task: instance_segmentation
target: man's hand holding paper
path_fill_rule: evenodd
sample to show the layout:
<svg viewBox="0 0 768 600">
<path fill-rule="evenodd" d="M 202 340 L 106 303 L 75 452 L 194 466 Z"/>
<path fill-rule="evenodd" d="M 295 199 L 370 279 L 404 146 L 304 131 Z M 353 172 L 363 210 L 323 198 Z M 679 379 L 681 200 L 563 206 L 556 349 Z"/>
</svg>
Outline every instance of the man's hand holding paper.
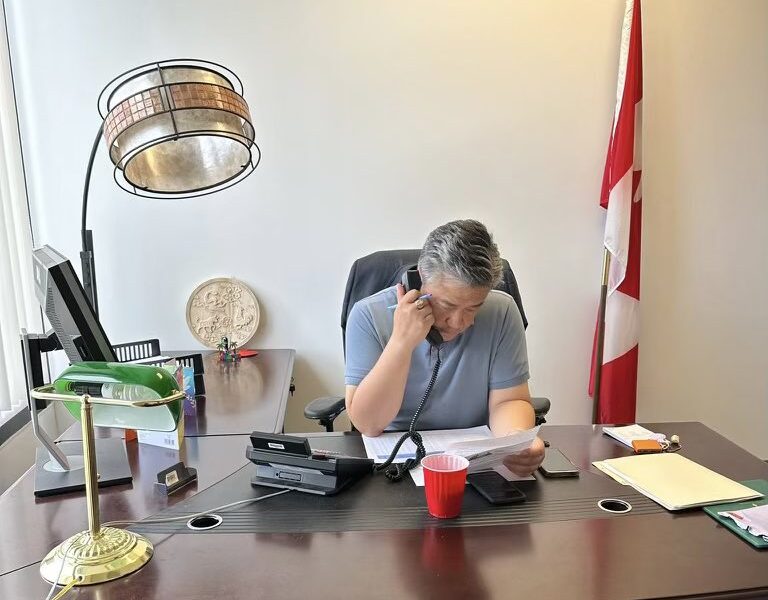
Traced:
<svg viewBox="0 0 768 600">
<path fill-rule="evenodd" d="M 523 477 L 530 476 L 538 467 L 544 458 L 545 448 L 543 441 L 537 435 L 531 443 L 530 447 L 519 452 L 506 455 L 503 461 L 504 465 L 513 473 L 518 476 Z"/>
<path fill-rule="evenodd" d="M 458 454 L 464 456 L 470 460 L 469 472 L 476 472 L 491 469 L 499 465 L 503 464 L 517 476 L 524 477 L 531 475 L 541 462 L 544 452 L 544 443 L 537 435 L 539 426 L 527 430 L 519 431 L 503 437 L 493 438 L 449 444 L 446 448 L 446 452 Z"/>
</svg>

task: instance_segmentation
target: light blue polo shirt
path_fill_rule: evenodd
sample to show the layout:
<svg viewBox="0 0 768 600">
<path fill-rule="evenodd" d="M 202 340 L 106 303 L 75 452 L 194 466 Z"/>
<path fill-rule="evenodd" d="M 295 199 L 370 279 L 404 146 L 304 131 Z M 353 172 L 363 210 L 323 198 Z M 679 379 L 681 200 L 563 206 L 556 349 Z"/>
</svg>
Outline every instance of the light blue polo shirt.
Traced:
<svg viewBox="0 0 768 600">
<path fill-rule="evenodd" d="M 529 377 L 525 332 L 519 311 L 512 297 L 502 291 L 492 290 L 478 311 L 473 326 L 440 348 L 442 363 L 435 385 L 418 422 L 417 430 L 464 428 L 489 424 L 488 400 L 489 390 L 513 387 L 528 381 Z M 396 287 L 391 287 L 357 302 L 349 313 L 346 330 L 346 358 L 345 385 L 359 385 L 376 363 L 392 334 L 394 310 L 386 308 L 397 303 Z M 386 430 L 407 430 L 429 382 L 437 355 L 425 339 L 413 352 L 402 406 L 395 418 L 388 426 Z"/>
</svg>

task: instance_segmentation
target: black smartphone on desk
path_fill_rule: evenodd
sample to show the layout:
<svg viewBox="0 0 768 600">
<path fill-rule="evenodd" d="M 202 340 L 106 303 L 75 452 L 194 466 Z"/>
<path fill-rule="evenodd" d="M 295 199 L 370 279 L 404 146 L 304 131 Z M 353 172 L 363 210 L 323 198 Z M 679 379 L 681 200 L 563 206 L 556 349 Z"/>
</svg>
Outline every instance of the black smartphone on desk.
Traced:
<svg viewBox="0 0 768 600">
<path fill-rule="evenodd" d="M 521 502 L 525 501 L 526 497 L 524 493 L 498 473 L 494 471 L 484 471 L 467 475 L 467 480 L 489 503 L 502 505 Z"/>
<path fill-rule="evenodd" d="M 550 447 L 545 449 L 545 456 L 542 463 L 539 467 L 539 471 L 546 477 L 579 477 L 579 469 L 557 448 Z"/>
</svg>

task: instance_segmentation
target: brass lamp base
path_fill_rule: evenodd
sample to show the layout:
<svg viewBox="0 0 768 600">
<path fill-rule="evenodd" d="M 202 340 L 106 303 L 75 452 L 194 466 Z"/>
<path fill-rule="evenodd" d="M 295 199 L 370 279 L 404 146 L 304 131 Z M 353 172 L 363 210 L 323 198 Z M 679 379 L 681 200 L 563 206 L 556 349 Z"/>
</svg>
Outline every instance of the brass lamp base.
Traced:
<svg viewBox="0 0 768 600">
<path fill-rule="evenodd" d="M 169 394 L 161 398 L 130 401 L 110 398 L 92 397 L 87 394 L 80 396 L 53 392 L 63 376 L 53 384 L 30 390 L 31 398 L 38 399 L 72 402 L 79 401 L 83 440 L 84 469 L 89 529 L 70 537 L 47 554 L 40 567 L 41 576 L 47 581 L 65 586 L 66 590 L 73 585 L 89 585 L 110 581 L 137 571 L 150 560 L 153 554 L 153 547 L 150 541 L 141 535 L 118 528 L 101 526 L 100 521 L 98 491 L 98 476 L 94 437 L 93 404 L 126 407 L 156 407 L 176 402 L 175 425 L 181 412 L 181 401 L 185 396 L 165 370 L 141 367 L 132 374 L 139 380 L 143 377 L 151 381 L 154 387 L 160 387 L 154 379 L 154 375 L 168 378 Z M 98 369 L 120 371 L 120 365 L 84 362 L 70 367 L 65 372 L 85 373 L 86 377 L 97 377 L 94 381 L 107 381 Z"/>
<path fill-rule="evenodd" d="M 77 579 L 76 585 L 91 585 L 116 579 L 138 570 L 151 559 L 153 552 L 152 543 L 146 538 L 138 534 L 121 529 L 110 527 L 101 527 L 97 537 L 92 536 L 91 531 L 83 531 L 69 538 L 50 551 L 41 564 L 40 573 L 45 580 L 60 585 L 66 585 Z"/>
</svg>

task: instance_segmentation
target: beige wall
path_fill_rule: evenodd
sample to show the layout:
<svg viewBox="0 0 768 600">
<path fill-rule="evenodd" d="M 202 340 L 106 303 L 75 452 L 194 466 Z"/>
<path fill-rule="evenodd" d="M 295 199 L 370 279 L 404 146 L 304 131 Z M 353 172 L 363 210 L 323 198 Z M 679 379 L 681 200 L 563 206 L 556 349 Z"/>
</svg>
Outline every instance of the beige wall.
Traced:
<svg viewBox="0 0 768 600">
<path fill-rule="evenodd" d="M 518 277 L 530 323 L 528 334 L 533 393 L 551 397 L 553 423 L 587 423 L 592 411 L 586 389 L 600 273 L 603 212 L 596 206 L 614 102 L 623 0 L 345 1 L 136 2 L 118 20 L 110 3 L 6 0 L 36 236 L 76 260 L 83 172 L 98 117 L 93 107 L 100 88 L 120 71 L 158 58 L 196 56 L 225 63 L 242 77 L 265 159 L 255 174 L 240 185 L 214 196 L 183 202 L 155 202 L 130 197 L 115 187 L 104 150 L 96 157 L 89 222 L 95 234 L 102 320 L 114 343 L 157 336 L 167 348 L 195 348 L 183 316 L 187 298 L 197 284 L 213 276 L 233 275 L 249 283 L 261 300 L 262 324 L 253 345 L 297 348 L 296 395 L 291 401 L 286 427 L 294 431 L 312 428 L 300 415 L 308 399 L 341 391 L 343 366 L 338 315 L 349 265 L 356 257 L 378 248 L 418 246 L 432 226 L 450 219 L 473 216 L 489 223 Z M 700 419 L 767 458 L 765 338 L 766 120 L 766 2 L 646 0 L 645 212 L 640 392 L 641 419 Z"/>
<path fill-rule="evenodd" d="M 286 428 L 295 431 L 314 427 L 300 416 L 307 400 L 343 390 L 343 365 L 339 315 L 348 270 L 354 259 L 376 249 L 419 246 L 430 229 L 450 219 L 472 216 L 488 222 L 518 278 L 531 325 L 528 332 L 533 391 L 553 399 L 552 422 L 586 422 L 590 414 L 587 380 L 600 271 L 603 215 L 597 200 L 614 99 L 622 2 L 546 0 L 465 2 L 437 0 L 379 2 L 375 0 L 183 2 L 185 17 L 180 23 L 172 2 L 135 1 L 130 12 L 115 20 L 111 5 L 82 1 L 9 2 L 36 238 L 75 258 L 78 254 L 78 214 L 84 168 L 97 118 L 93 103 L 100 88 L 123 69 L 161 57 L 196 56 L 217 60 L 235 70 L 243 81 L 264 156 L 257 172 L 243 183 L 213 196 L 182 202 L 157 202 L 130 197 L 114 185 L 105 151 L 98 153 L 88 213 L 96 244 L 101 320 L 114 342 L 159 336 L 165 348 L 196 348 L 184 318 L 186 301 L 197 284 L 210 277 L 232 275 L 248 283 L 260 299 L 262 322 L 252 344 L 260 347 L 296 347 L 296 394 L 289 406 Z M 62 61 L 71 69 L 51 68 Z"/>
<path fill-rule="evenodd" d="M 642 304 L 638 418 L 645 420 L 701 420 L 763 458 L 768 458 L 768 171 L 768 2 L 763 1 L 646 1 L 644 29 L 645 67 L 644 114 L 645 121 Z"/>
</svg>

